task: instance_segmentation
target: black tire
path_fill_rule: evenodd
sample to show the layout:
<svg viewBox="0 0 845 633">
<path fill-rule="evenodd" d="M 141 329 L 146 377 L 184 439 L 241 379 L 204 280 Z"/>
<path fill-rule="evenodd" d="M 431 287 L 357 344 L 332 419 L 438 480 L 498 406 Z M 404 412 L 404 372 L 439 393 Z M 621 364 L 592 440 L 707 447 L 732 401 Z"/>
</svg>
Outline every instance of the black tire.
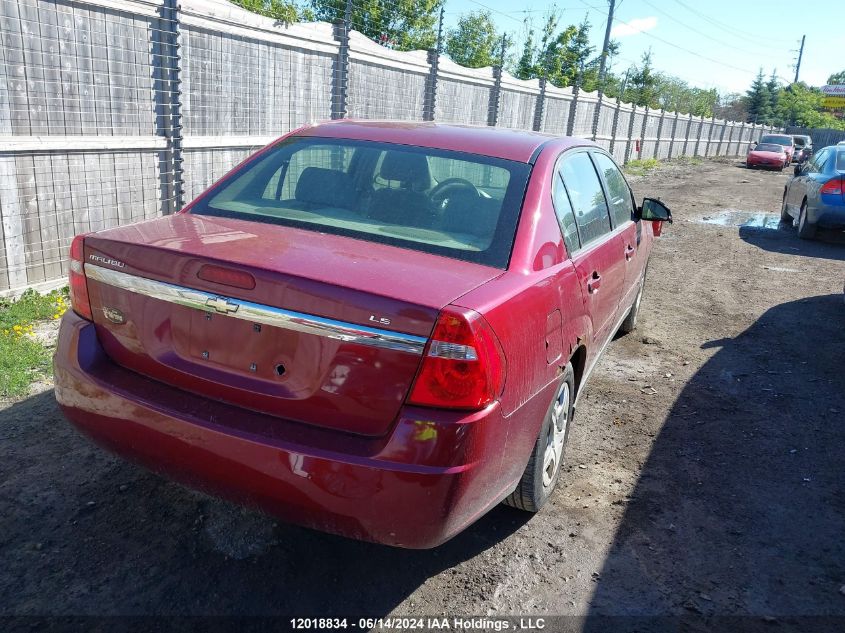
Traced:
<svg viewBox="0 0 845 633">
<path fill-rule="evenodd" d="M 784 191 L 783 199 L 781 208 L 780 219 L 781 223 L 792 225 L 793 221 L 792 216 L 788 212 L 786 203 L 787 191 Z"/>
<path fill-rule="evenodd" d="M 644 287 L 647 270 L 647 266 L 641 278 L 638 292 L 636 297 L 625 320 L 621 324 L 618 331 L 626 335 L 632 332 L 637 328 L 638 315 L 640 308 Z"/>
<path fill-rule="evenodd" d="M 512 507 L 532 513 L 538 512 L 549 499 L 560 477 L 565 449 L 572 422 L 575 395 L 574 384 L 574 371 L 571 364 L 567 364 L 556 389 L 554 398 L 550 404 L 524 472 L 516 489 L 502 502 Z M 544 473 L 547 469 L 547 450 L 552 442 L 558 441 L 559 451 L 551 451 L 556 455 L 553 474 Z M 553 433 L 553 424 L 557 429 L 557 433 Z M 565 419 L 560 418 L 565 412 Z"/>
<path fill-rule="evenodd" d="M 802 204 L 799 215 L 797 234 L 799 238 L 809 240 L 815 238 L 816 232 L 816 225 L 810 223 L 807 219 L 807 204 L 806 199 Z"/>
</svg>

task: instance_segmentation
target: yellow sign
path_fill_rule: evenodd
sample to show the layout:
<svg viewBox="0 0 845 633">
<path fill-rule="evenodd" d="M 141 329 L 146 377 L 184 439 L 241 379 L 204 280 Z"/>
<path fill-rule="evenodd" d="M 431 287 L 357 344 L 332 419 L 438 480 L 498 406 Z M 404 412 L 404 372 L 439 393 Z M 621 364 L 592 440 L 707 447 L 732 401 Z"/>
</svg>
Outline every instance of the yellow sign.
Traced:
<svg viewBox="0 0 845 633">
<path fill-rule="evenodd" d="M 822 106 L 826 108 L 845 109 L 845 96 L 841 97 L 837 96 L 830 96 L 824 98 L 822 102 Z"/>
</svg>

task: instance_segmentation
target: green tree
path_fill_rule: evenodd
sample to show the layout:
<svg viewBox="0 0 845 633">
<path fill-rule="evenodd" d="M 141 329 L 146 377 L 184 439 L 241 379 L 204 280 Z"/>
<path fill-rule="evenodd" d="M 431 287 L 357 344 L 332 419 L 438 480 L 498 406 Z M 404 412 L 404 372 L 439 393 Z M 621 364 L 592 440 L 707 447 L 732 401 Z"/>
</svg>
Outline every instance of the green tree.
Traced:
<svg viewBox="0 0 845 633">
<path fill-rule="evenodd" d="M 388 3 L 381 0 L 357 0 L 352 6 L 351 19 L 351 27 L 376 41 L 387 41 L 400 50 L 428 49 L 435 45 L 437 34 L 436 30 L 439 10 L 445 0 L 392 0 Z M 345 14 L 346 0 L 310 0 L 315 19 L 330 22 L 343 19 Z"/>
<path fill-rule="evenodd" d="M 445 47 L 445 52 L 452 60 L 461 65 L 473 68 L 492 66 L 498 64 L 501 51 L 501 37 L 497 32 L 489 11 L 478 10 L 462 15 L 459 19 L 456 27 L 448 32 Z"/>
<path fill-rule="evenodd" d="M 580 75 L 581 85 L 586 90 L 594 90 L 597 85 L 599 66 L 599 58 L 590 59 L 595 51 L 595 47 L 589 45 L 589 36 L 590 24 L 586 16 L 584 20 L 577 28 L 565 48 L 564 64 L 562 70 L 565 76 L 571 76 L 574 80 Z"/>
<path fill-rule="evenodd" d="M 539 76 L 538 70 L 536 66 L 536 45 L 534 41 L 535 35 L 533 29 L 529 29 L 524 42 L 522 52 L 513 71 L 515 77 L 525 80 L 535 78 Z"/>
<path fill-rule="evenodd" d="M 764 77 L 762 67 L 746 94 L 746 104 L 749 120 L 758 123 L 766 123 L 772 116 L 771 105 L 771 101 L 767 86 Z"/>
<path fill-rule="evenodd" d="M 836 117 L 822 108 L 822 102 L 825 96 L 820 90 L 807 86 L 803 81 L 781 89 L 778 102 L 778 116 L 784 123 L 811 128 L 822 128 L 845 129 L 845 121 Z"/>
<path fill-rule="evenodd" d="M 776 70 L 773 70 L 769 79 L 766 84 L 766 89 L 769 99 L 769 117 L 762 122 L 768 125 L 774 124 L 778 111 L 778 104 L 780 92 L 780 87 L 777 77 Z"/>
<path fill-rule="evenodd" d="M 308 18 L 311 12 L 306 11 L 305 15 L 301 14 L 294 3 L 283 0 L 231 0 L 234 4 L 252 12 L 275 19 L 278 22 L 288 25 L 297 21 L 302 17 Z"/>
<path fill-rule="evenodd" d="M 627 101 L 639 106 L 648 106 L 652 108 L 659 107 L 658 95 L 658 77 L 653 68 L 652 55 L 650 48 L 647 52 L 643 53 L 640 64 L 634 67 L 629 80 L 629 85 L 623 98 Z"/>
<path fill-rule="evenodd" d="M 845 70 L 833 74 L 828 77 L 827 84 L 832 85 L 838 85 L 845 84 Z"/>
</svg>

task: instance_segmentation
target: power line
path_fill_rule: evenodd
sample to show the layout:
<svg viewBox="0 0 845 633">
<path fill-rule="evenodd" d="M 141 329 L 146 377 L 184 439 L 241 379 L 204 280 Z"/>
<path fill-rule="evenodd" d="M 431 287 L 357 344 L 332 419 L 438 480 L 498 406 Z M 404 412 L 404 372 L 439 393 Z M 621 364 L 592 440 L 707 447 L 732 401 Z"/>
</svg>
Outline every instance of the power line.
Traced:
<svg viewBox="0 0 845 633">
<path fill-rule="evenodd" d="M 754 39 L 758 40 L 762 46 L 770 45 L 770 40 L 765 36 L 755 33 L 744 31 L 724 22 L 719 21 L 712 17 L 693 8 L 686 4 L 681 0 L 674 0 L 677 4 L 718 28 L 725 30 L 734 32 L 735 36 Z"/>
<path fill-rule="evenodd" d="M 693 26 L 689 25 L 665 11 L 657 7 L 647 0 L 641 0 L 647 5 L 656 11 L 666 16 L 666 17 L 687 29 L 694 32 L 703 37 L 726 47 L 748 54 L 757 55 L 760 51 L 751 51 L 747 49 L 739 47 L 712 36 Z M 783 52 L 781 47 L 773 47 L 769 43 L 770 50 L 776 50 Z"/>
<path fill-rule="evenodd" d="M 701 59 L 748 74 L 750 72 L 745 68 L 735 66 L 698 53 L 695 51 L 669 41 L 661 37 L 645 31 L 640 31 L 641 34 L 661 42 L 676 49 L 681 50 Z M 581 0 L 578 0 L 584 5 L 607 16 L 606 12 Z M 629 23 L 614 17 L 614 21 L 620 24 L 631 27 Z"/>
<path fill-rule="evenodd" d="M 509 14 L 493 8 L 486 5 L 476 0 L 468 0 L 471 2 L 486 9 L 491 12 L 496 13 L 503 16 L 515 21 L 521 25 L 523 21 Z"/>
</svg>

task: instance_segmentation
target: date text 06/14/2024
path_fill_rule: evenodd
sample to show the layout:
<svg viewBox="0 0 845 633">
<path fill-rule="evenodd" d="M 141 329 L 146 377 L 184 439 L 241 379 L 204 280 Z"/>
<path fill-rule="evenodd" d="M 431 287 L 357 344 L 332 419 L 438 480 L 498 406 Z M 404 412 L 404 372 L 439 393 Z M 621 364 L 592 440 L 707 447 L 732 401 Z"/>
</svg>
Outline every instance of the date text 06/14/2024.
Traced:
<svg viewBox="0 0 845 633">
<path fill-rule="evenodd" d="M 520 618 L 452 617 L 389 617 L 385 618 L 361 618 L 356 621 L 345 618 L 291 618 L 290 623 L 294 630 L 318 630 L 347 629 L 376 630 L 393 629 L 401 631 L 419 630 L 423 631 L 444 630 L 470 631 L 477 630 L 541 630 L 545 628 L 545 619 L 529 617 Z"/>
</svg>

